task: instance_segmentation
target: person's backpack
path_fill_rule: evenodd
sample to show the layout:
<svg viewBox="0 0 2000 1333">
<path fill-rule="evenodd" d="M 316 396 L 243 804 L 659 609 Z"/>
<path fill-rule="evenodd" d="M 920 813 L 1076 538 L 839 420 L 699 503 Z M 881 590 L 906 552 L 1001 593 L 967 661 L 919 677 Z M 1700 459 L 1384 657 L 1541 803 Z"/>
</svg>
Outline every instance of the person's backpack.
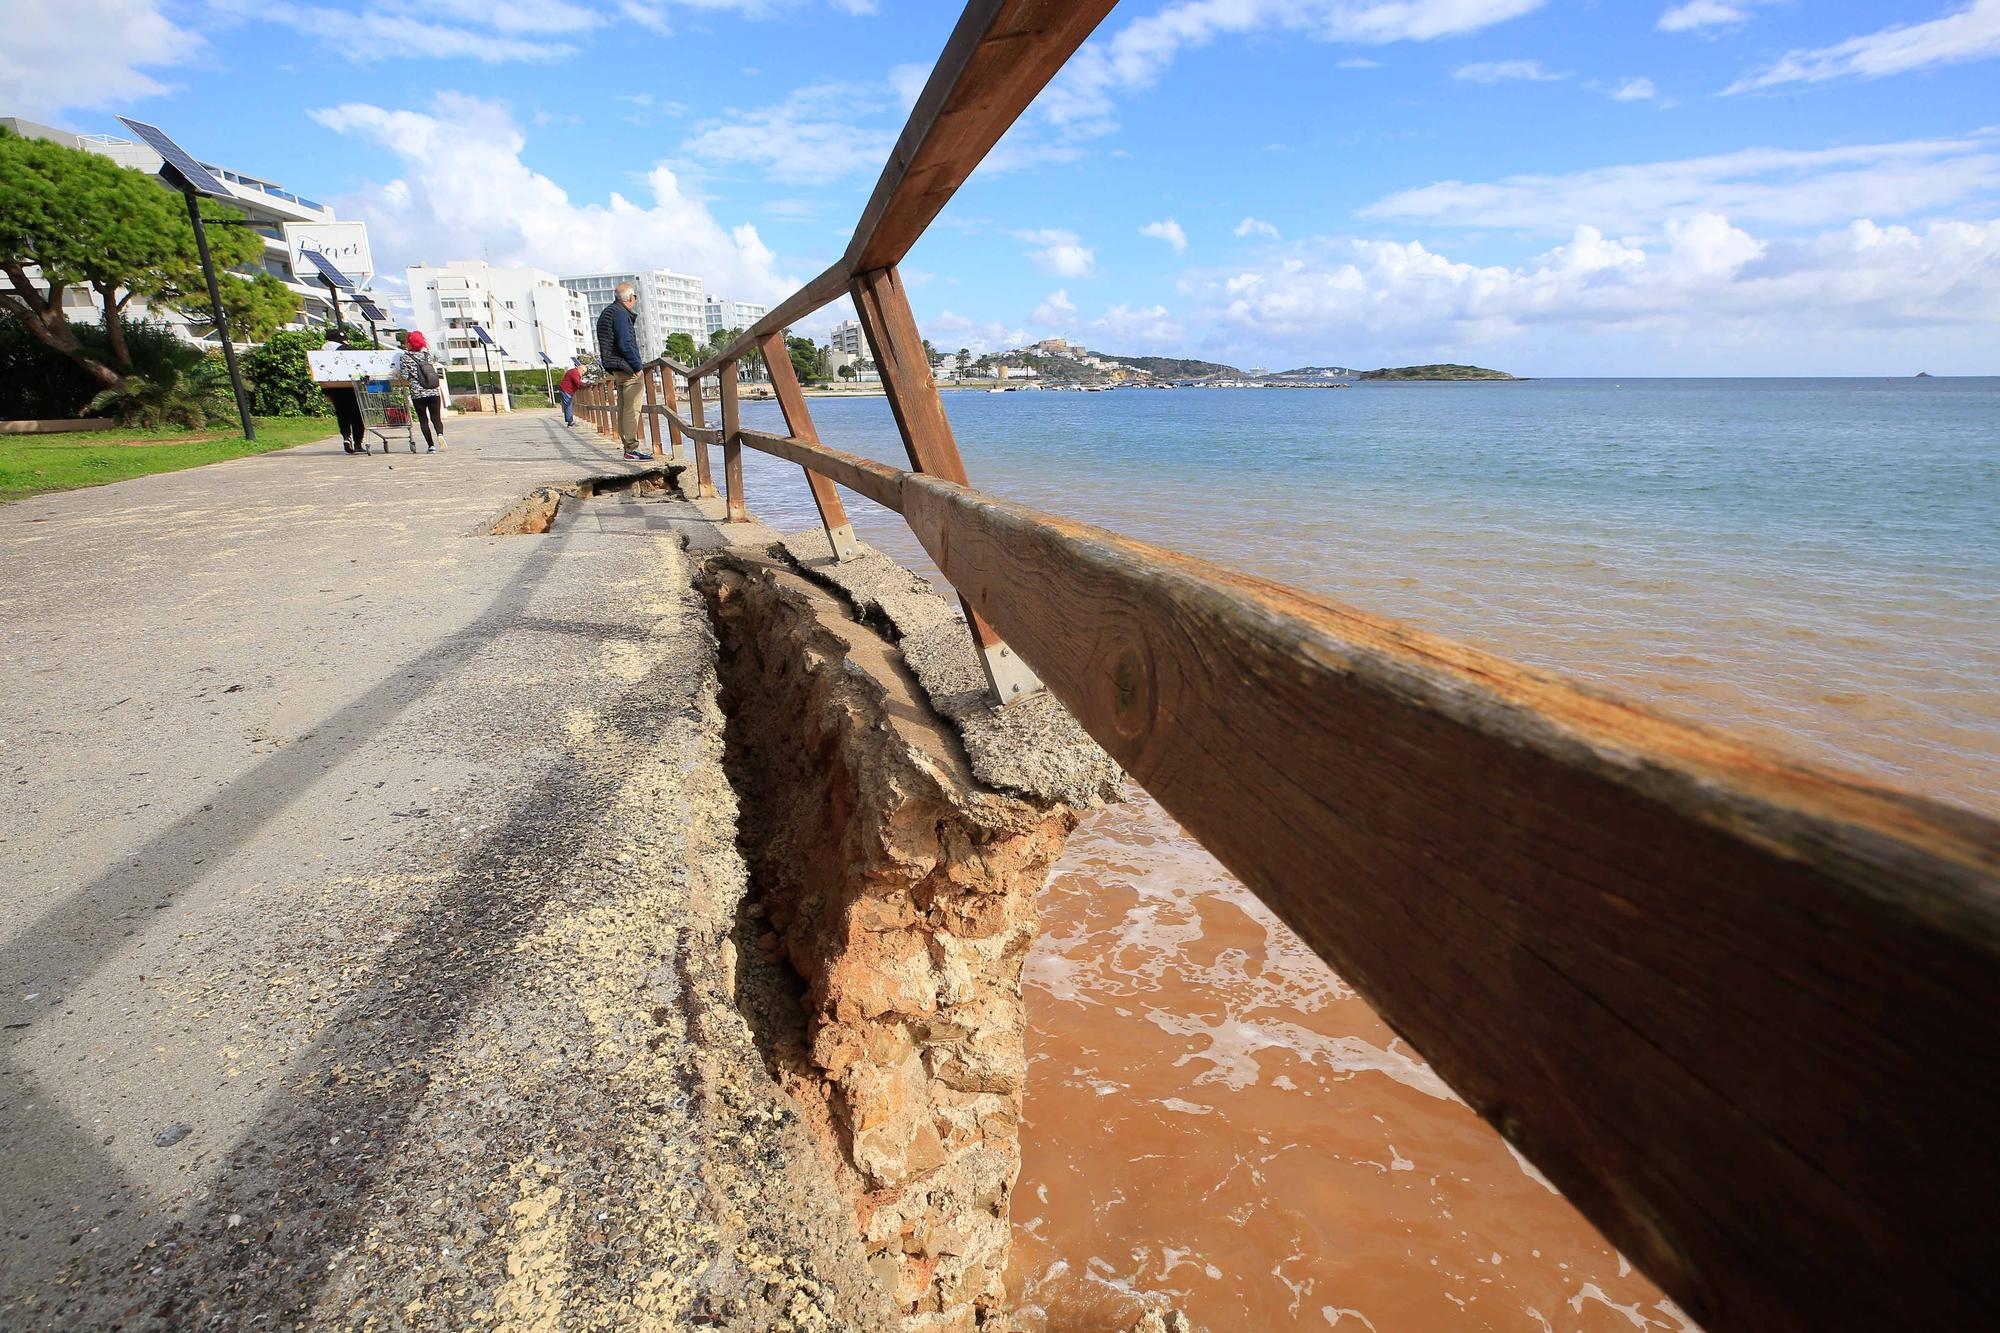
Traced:
<svg viewBox="0 0 2000 1333">
<path fill-rule="evenodd" d="M 428 357 L 408 357 L 409 377 L 420 389 L 433 390 L 439 387 L 439 372 L 434 362 Z"/>
</svg>

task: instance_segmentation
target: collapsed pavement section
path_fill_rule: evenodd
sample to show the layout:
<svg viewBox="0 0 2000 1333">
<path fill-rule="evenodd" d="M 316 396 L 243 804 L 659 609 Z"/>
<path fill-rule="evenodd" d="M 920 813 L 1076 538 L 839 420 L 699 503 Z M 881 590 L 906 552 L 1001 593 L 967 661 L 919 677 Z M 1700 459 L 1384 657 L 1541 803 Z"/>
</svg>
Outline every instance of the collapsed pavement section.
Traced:
<svg viewBox="0 0 2000 1333">
<path fill-rule="evenodd" d="M 782 958 L 804 979 L 803 1024 L 767 1034 L 772 1064 L 841 1175 L 873 1269 L 913 1333 L 1001 1325 L 1025 1072 L 1022 964 L 1037 932 L 1036 897 L 1084 808 L 1114 797 L 1119 772 L 1051 698 L 1011 704 L 1006 726 L 986 705 L 975 659 L 966 627 L 924 582 L 872 552 L 836 568 L 803 537 L 766 550 L 741 548 L 709 556 L 700 579 L 721 637 L 731 770 L 743 802 L 742 832 L 754 893 L 745 934 L 766 958 Z M 947 683 L 959 725 L 946 722 L 925 686 Z M 981 771 L 1011 777 L 1012 791 L 981 780 Z"/>
<path fill-rule="evenodd" d="M 0 509 L 8 623 L 0 809 L 8 862 L 0 988 L 7 1019 L 0 1069 L 0 1324 L 11 1328 L 956 1328 L 998 1326 L 1021 1093 L 1020 960 L 1034 932 L 1033 898 L 1079 810 L 1111 794 L 1117 773 L 1048 699 L 985 711 L 962 622 L 913 578 L 875 555 L 828 572 L 812 551 L 620 467 L 547 418 L 521 417 L 455 429 L 450 454 L 393 466 L 315 446 Z"/>
</svg>

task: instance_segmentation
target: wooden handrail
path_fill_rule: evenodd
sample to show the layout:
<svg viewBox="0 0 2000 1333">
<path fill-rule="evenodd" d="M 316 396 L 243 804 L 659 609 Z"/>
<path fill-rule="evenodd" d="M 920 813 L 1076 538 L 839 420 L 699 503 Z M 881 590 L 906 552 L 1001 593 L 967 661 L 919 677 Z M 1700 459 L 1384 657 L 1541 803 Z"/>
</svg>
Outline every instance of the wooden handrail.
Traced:
<svg viewBox="0 0 2000 1333">
<path fill-rule="evenodd" d="M 1111 0 L 974 0 L 967 7 L 841 259 L 699 368 L 664 367 L 689 382 L 689 421 L 662 410 L 694 443 L 698 495 L 714 496 L 705 444 L 760 448 L 898 511 L 981 624 L 1019 651 L 1092 736 L 1362 995 L 1617 1246 L 1712 1332 L 1979 1327 L 1999 1238 L 2000 1157 L 1988 1145 L 2000 1067 L 2000 822 L 1782 755 L 1308 594 L 970 490 L 893 268 L 945 201 L 1109 9 Z M 742 429 L 725 399 L 725 430 L 707 429 L 698 381 L 775 338 L 791 323 L 851 290 L 876 355 L 912 472 L 802 439 L 803 396 L 786 437 Z"/>
<path fill-rule="evenodd" d="M 662 404 L 641 406 L 641 413 L 665 418 L 685 435 L 698 438 L 705 443 L 720 444 L 725 442 L 725 433 L 720 427 L 704 427 L 692 425 L 676 411 Z"/>
<path fill-rule="evenodd" d="M 959 187 L 1114 6 L 1116 0 L 976 0 L 964 10 L 899 139 L 852 236 L 843 261 L 848 279 L 898 264 Z"/>
<path fill-rule="evenodd" d="M 1712 1329 L 1957 1327 L 1982 1308 L 2000 1169 L 1983 1145 L 2000 1078 L 2000 822 L 1888 789 L 1694 726 L 1319 597 L 804 440 L 742 430 L 741 443 L 796 463 L 903 514 L 941 572 L 1028 660 L 1096 740 L 1351 984 L 1635 1262 Z M 1896 1281 L 1856 1282 L 1891 1267 Z"/>
<path fill-rule="evenodd" d="M 739 433 L 745 445 L 798 464 L 895 512 L 902 513 L 902 483 L 909 474 L 897 468 L 800 438 L 779 436 L 747 429 Z"/>
<path fill-rule="evenodd" d="M 766 336 L 779 332 L 841 296 L 858 275 L 898 264 L 960 185 L 1108 13 L 1117 0 L 973 0 L 965 8 L 910 117 L 858 223 L 843 258 L 784 301 L 693 373 L 703 376 L 755 349 Z"/>
</svg>

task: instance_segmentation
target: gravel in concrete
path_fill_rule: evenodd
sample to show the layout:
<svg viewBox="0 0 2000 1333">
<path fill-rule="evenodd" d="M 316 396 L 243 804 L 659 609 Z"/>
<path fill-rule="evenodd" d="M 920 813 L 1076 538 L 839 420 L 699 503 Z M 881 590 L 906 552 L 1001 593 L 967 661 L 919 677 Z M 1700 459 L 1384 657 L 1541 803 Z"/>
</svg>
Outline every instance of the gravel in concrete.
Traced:
<svg viewBox="0 0 2000 1333">
<path fill-rule="evenodd" d="M 334 442 L 0 507 L 0 683 L 0 1141 L 0 1325 L 9 1328 L 880 1328 L 886 1306 L 862 1264 L 845 1206 L 764 1067 L 732 998 L 730 929 L 743 891 L 708 621 L 691 590 L 683 537 L 714 524 L 698 506 L 634 492 L 569 503 L 548 536 L 474 536 L 530 490 L 633 469 L 549 413 L 453 423 L 446 454 L 347 457 Z"/>
</svg>

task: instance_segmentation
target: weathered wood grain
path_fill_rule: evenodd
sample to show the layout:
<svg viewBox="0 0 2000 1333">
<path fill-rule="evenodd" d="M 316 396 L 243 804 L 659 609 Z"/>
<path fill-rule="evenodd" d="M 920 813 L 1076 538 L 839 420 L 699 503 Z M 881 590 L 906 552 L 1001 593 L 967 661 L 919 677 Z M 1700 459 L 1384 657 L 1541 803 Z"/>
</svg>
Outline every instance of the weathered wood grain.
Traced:
<svg viewBox="0 0 2000 1333">
<path fill-rule="evenodd" d="M 704 426 L 705 405 L 698 376 L 691 375 L 687 381 L 690 423 L 683 431 L 691 443 L 696 469 L 698 498 L 713 498 L 717 494 L 710 471 L 708 450 L 711 434 Z"/>
<path fill-rule="evenodd" d="M 2000 1252 L 2000 1157 L 1990 1146 L 2000 1063 L 2000 823 L 1796 761 L 1335 603 L 920 476 L 907 476 L 903 512 L 934 561 L 1122 765 L 1348 980 L 1632 1259 L 1711 1330 L 1969 1328 L 1987 1322 L 1991 1269 Z"/>
<path fill-rule="evenodd" d="M 883 385 L 913 470 L 963 485 L 969 480 L 922 345 L 922 340 L 897 270 L 892 267 L 858 274 L 851 291 L 858 318 L 869 341 Z M 1001 646 L 1002 638 L 968 600 L 963 604 L 975 643 L 983 652 Z"/>
<path fill-rule="evenodd" d="M 676 388 L 676 375 L 682 372 L 675 364 L 662 358 L 661 365 L 661 375 L 663 394 L 663 404 L 666 410 L 671 457 L 678 460 L 684 458 L 682 423 L 677 413 L 678 399 Z"/>
<path fill-rule="evenodd" d="M 656 387 L 656 377 L 664 378 L 664 372 L 654 365 L 648 365 L 641 373 L 644 388 L 645 406 L 643 410 L 649 430 L 653 454 L 656 459 L 665 457 L 660 423 L 660 414 L 653 409 L 657 406 L 658 391 Z"/>
<path fill-rule="evenodd" d="M 963 12 L 911 114 L 853 234 L 844 260 L 847 274 L 854 276 L 899 263 L 947 201 L 1113 7 L 1115 0 L 974 0 Z"/>
<path fill-rule="evenodd" d="M 739 434 L 741 428 L 736 363 L 725 361 L 718 371 L 722 442 L 727 499 L 726 522 L 747 523 L 750 519 L 745 496 L 742 460 L 742 446 Z"/>
<path fill-rule="evenodd" d="M 816 429 L 781 334 L 773 333 L 761 339 L 758 345 L 774 392 L 791 436 L 812 444 L 819 443 Z M 858 553 L 856 539 L 834 483 L 807 466 L 804 472 L 831 549 L 838 560 L 850 559 Z"/>
<path fill-rule="evenodd" d="M 891 510 L 901 513 L 903 480 L 909 475 L 902 470 L 810 441 L 744 429 L 740 435 L 745 444 L 760 451 L 798 463 L 822 481 L 836 482 Z"/>
</svg>

